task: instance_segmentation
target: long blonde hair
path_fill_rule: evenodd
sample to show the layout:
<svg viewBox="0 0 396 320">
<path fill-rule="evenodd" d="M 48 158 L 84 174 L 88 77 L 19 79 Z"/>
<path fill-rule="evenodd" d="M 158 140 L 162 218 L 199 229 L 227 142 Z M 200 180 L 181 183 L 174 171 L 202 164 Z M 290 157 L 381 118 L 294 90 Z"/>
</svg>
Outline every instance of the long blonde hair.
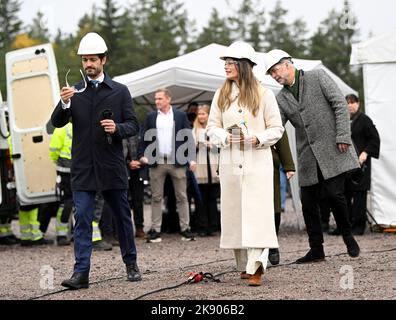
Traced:
<svg viewBox="0 0 396 320">
<path fill-rule="evenodd" d="M 260 84 L 254 75 L 252 66 L 250 62 L 244 59 L 238 60 L 238 65 L 235 65 L 238 71 L 238 78 L 237 83 L 240 92 L 238 98 L 238 105 L 242 107 L 246 107 L 255 117 L 258 113 L 261 97 L 259 88 Z M 233 81 L 227 79 L 220 90 L 220 94 L 218 100 L 218 105 L 221 111 L 223 112 L 229 108 L 232 102 L 231 95 Z"/>
</svg>

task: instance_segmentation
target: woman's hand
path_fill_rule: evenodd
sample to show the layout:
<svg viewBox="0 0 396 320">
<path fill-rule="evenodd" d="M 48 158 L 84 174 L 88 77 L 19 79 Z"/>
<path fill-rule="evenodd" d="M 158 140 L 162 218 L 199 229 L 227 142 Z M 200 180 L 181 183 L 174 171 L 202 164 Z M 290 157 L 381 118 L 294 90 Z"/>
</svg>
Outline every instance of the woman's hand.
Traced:
<svg viewBox="0 0 396 320">
<path fill-rule="evenodd" d="M 256 146 L 259 142 L 259 141 L 256 136 L 252 135 L 254 136 L 245 136 L 244 141 L 245 144 L 250 144 L 254 146 Z"/>
<path fill-rule="evenodd" d="M 240 144 L 242 140 L 239 135 L 236 135 L 228 134 L 228 138 L 227 136 L 226 142 L 230 143 L 231 144 Z"/>
<path fill-rule="evenodd" d="M 239 144 L 243 143 L 243 144 L 255 146 L 260 143 L 257 137 L 253 135 L 254 136 L 245 136 L 242 140 L 241 137 L 239 135 L 235 135 L 229 134 L 226 141 L 230 143 L 231 144 Z"/>
</svg>

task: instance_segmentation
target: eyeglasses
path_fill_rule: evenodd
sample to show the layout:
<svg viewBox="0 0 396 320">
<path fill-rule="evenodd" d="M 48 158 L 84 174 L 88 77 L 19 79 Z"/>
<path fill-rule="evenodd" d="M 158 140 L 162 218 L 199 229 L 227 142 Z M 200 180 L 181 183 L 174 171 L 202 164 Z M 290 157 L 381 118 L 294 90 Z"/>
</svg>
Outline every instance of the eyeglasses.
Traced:
<svg viewBox="0 0 396 320">
<path fill-rule="evenodd" d="M 280 62 L 272 67 L 268 72 L 269 75 L 270 73 L 270 75 L 277 72 L 281 69 L 283 64 L 286 64 L 284 63 L 288 61 L 286 60 L 284 60 Z"/>
<path fill-rule="evenodd" d="M 238 65 L 239 63 L 238 61 L 230 59 L 226 59 L 228 60 L 225 60 L 224 64 L 226 65 L 224 66 L 231 65 Z"/>
<path fill-rule="evenodd" d="M 74 92 L 77 93 L 81 93 L 85 91 L 87 87 L 87 83 L 84 75 L 81 69 L 79 70 L 81 75 L 84 82 L 84 87 L 80 89 L 75 89 L 74 87 Z M 66 86 L 68 87 L 72 87 L 69 85 L 68 78 L 68 74 L 69 74 L 71 70 L 69 69 L 66 74 L 65 78 Z"/>
</svg>

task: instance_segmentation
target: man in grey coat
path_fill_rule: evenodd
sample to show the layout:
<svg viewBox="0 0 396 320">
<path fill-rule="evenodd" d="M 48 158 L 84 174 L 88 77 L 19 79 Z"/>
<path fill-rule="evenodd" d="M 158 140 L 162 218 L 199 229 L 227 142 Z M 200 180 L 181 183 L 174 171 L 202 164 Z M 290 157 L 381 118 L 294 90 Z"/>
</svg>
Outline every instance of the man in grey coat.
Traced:
<svg viewBox="0 0 396 320">
<path fill-rule="evenodd" d="M 276 95 L 284 125 L 289 120 L 295 128 L 298 159 L 299 180 L 303 213 L 309 240 L 310 250 L 306 255 L 298 259 L 295 263 L 307 263 L 323 261 L 325 257 L 319 207 L 320 194 L 322 190 L 326 192 L 326 196 L 332 209 L 337 225 L 340 230 L 349 255 L 356 258 L 359 254 L 360 249 L 352 234 L 348 216 L 347 205 L 344 190 L 345 173 L 359 168 L 359 163 L 355 152 L 350 147 L 352 143 L 348 113 L 348 109 L 343 95 L 333 80 L 322 70 L 314 70 L 306 72 L 295 68 L 289 54 L 281 50 L 272 50 L 266 54 L 266 72 L 279 83 L 285 87 Z"/>
</svg>

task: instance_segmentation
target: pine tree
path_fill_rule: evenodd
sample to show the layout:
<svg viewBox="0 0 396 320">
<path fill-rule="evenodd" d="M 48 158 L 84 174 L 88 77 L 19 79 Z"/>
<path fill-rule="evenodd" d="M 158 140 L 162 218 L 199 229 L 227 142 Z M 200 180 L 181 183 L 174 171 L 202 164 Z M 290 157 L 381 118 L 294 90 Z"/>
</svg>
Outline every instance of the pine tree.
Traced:
<svg viewBox="0 0 396 320">
<path fill-rule="evenodd" d="M 98 21 L 100 29 L 100 35 L 104 38 L 109 49 L 109 54 L 117 53 L 116 52 L 118 45 L 119 28 L 121 16 L 120 12 L 120 8 L 116 5 L 115 0 L 104 0 L 104 6 L 100 11 L 98 17 Z"/>
<path fill-rule="evenodd" d="M 91 9 L 91 13 L 90 14 L 86 14 L 79 20 L 78 27 L 78 34 L 77 38 L 82 38 L 86 33 L 91 32 L 100 32 L 101 28 L 97 12 L 98 10 L 95 4 L 94 4 Z"/>
<path fill-rule="evenodd" d="M 320 60 L 330 69 L 356 90 L 362 90 L 362 83 L 360 71 L 352 71 L 350 64 L 351 45 L 358 35 L 358 30 L 355 29 L 355 26 L 345 26 L 345 14 L 350 15 L 350 18 L 356 22 L 356 19 L 349 10 L 350 6 L 348 1 L 346 0 L 342 12 L 338 12 L 333 9 L 325 20 L 322 21 L 318 29 L 312 37 L 310 41 L 310 58 Z"/>
<path fill-rule="evenodd" d="M 268 51 L 274 49 L 280 49 L 286 51 L 293 57 L 304 58 L 306 55 L 306 41 L 305 36 L 307 32 L 306 29 L 306 24 L 299 18 L 289 25 L 286 22 L 286 16 L 288 12 L 287 10 L 283 8 L 280 1 L 278 1 L 273 10 L 269 12 L 270 20 L 268 27 L 265 34 L 266 43 L 265 48 Z"/>
<path fill-rule="evenodd" d="M 187 31 L 189 22 L 186 11 L 184 8 L 184 4 L 178 1 L 170 0 L 142 0 L 137 3 L 135 15 L 136 23 L 141 41 L 141 48 L 140 53 L 143 58 L 143 67 L 164 60 L 176 57 L 180 54 L 184 53 L 187 48 L 188 42 L 188 36 Z"/>
<path fill-rule="evenodd" d="M 212 43 L 215 43 L 225 45 L 229 45 L 231 41 L 231 32 L 230 28 L 227 23 L 227 20 L 219 16 L 219 11 L 215 8 L 213 8 L 211 14 L 210 18 L 206 27 L 204 27 L 202 31 L 198 36 L 194 44 L 196 50 L 197 49 L 203 47 Z"/>
<path fill-rule="evenodd" d="M 71 34 L 63 34 L 59 28 L 53 42 L 53 46 L 54 52 L 56 59 L 58 71 L 58 75 L 60 87 L 65 86 L 65 78 L 66 72 L 70 69 L 71 71 L 69 79 L 70 83 L 75 83 L 81 80 L 81 77 L 78 71 L 81 67 L 81 61 L 76 54 L 77 54 L 78 42 L 77 38 Z"/>
<path fill-rule="evenodd" d="M 6 49 L 11 47 L 11 45 L 15 38 L 17 34 L 21 31 L 22 23 L 17 16 L 20 9 L 20 4 L 18 0 L 0 0 L 0 47 Z"/>
<path fill-rule="evenodd" d="M 232 31 L 231 35 L 232 41 L 239 40 L 245 41 L 249 43 L 254 47 L 256 51 L 262 51 L 264 43 L 265 27 L 265 11 L 260 1 L 256 0 L 254 3 L 252 0 L 245 0 L 247 1 L 242 1 L 240 7 L 233 11 L 232 15 L 229 17 L 230 27 Z M 230 5 L 229 1 L 226 2 Z"/>
<path fill-rule="evenodd" d="M 22 23 L 17 16 L 20 9 L 20 4 L 18 0 L 0 0 L 0 63 L 0 88 L 2 95 L 3 99 L 6 100 L 6 81 L 5 60 L 4 58 L 7 51 L 9 51 L 16 37 L 22 28 Z"/>
<path fill-rule="evenodd" d="M 120 21 L 121 17 L 120 8 L 116 5 L 115 0 L 104 0 L 103 7 L 98 15 L 99 33 L 104 39 L 108 48 L 108 62 L 106 66 L 106 71 L 112 76 L 119 73 L 120 66 L 119 64 L 120 50 L 119 52 L 120 28 Z"/>
<path fill-rule="evenodd" d="M 113 76 L 132 72 L 141 69 L 144 65 L 143 58 L 141 52 L 141 38 L 139 32 L 138 27 L 134 18 L 134 9 L 132 5 L 129 11 L 128 8 L 120 18 L 119 33 L 119 41 L 118 45 L 117 58 L 119 67 L 116 74 Z"/>
<path fill-rule="evenodd" d="M 28 33 L 30 37 L 38 41 L 38 43 L 44 43 L 49 41 L 50 36 L 48 26 L 47 28 L 44 15 L 41 11 L 37 11 L 36 17 L 33 19 L 32 23 L 28 28 L 29 32 Z"/>
</svg>

